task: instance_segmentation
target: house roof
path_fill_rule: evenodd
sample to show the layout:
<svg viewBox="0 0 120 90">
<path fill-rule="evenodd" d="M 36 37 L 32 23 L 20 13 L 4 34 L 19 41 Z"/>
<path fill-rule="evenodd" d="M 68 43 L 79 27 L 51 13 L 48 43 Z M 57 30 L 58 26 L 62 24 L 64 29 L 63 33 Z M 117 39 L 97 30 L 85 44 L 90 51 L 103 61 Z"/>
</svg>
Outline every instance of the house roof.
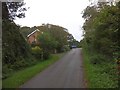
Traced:
<svg viewBox="0 0 120 90">
<path fill-rule="evenodd" d="M 35 30 L 26 36 L 29 37 L 33 34 L 38 31 L 39 32 L 41 31 L 37 29 Z"/>
</svg>

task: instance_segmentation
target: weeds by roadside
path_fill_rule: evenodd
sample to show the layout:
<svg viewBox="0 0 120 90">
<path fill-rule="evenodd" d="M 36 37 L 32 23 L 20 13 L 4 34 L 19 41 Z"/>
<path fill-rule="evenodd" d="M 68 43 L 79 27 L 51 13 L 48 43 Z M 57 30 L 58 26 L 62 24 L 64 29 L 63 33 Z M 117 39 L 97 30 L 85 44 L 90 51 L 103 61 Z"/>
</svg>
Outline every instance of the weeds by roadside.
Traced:
<svg viewBox="0 0 120 90">
<path fill-rule="evenodd" d="M 105 61 L 100 61 L 101 58 L 104 59 L 106 58 L 100 57 L 102 58 L 97 57 L 97 54 L 92 55 L 85 49 L 83 49 L 83 54 L 84 60 L 85 70 L 88 82 L 88 88 L 117 88 L 118 86 L 118 82 L 117 77 L 118 77 L 116 73 L 117 71 L 116 67 L 118 66 L 114 63 L 114 64 L 110 62 L 109 63 L 103 62 Z M 99 61 L 97 62 L 97 64 L 95 60 Z"/>
</svg>

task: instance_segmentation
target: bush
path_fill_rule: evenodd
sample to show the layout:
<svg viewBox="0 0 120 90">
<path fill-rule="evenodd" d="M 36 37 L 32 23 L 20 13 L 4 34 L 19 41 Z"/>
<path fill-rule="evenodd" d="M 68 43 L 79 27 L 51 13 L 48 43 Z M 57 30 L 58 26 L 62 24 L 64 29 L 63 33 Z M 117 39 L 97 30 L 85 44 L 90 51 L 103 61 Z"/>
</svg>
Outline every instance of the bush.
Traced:
<svg viewBox="0 0 120 90">
<path fill-rule="evenodd" d="M 43 52 L 43 59 L 48 59 L 50 55 L 50 52 L 45 50 Z"/>
<path fill-rule="evenodd" d="M 36 46 L 32 48 L 32 54 L 36 57 L 34 58 L 41 59 L 42 49 L 38 46 Z"/>
<path fill-rule="evenodd" d="M 5 65 L 3 66 L 2 67 L 2 79 L 3 79 L 7 78 L 10 74 L 11 71 L 12 73 L 13 69 L 10 69 L 9 65 Z M 8 72 L 9 72 L 9 73 L 8 74 Z"/>
<path fill-rule="evenodd" d="M 32 48 L 32 53 L 35 57 L 37 59 L 48 59 L 50 55 L 50 52 L 47 50 L 43 50 L 38 46 L 36 46 Z"/>
<path fill-rule="evenodd" d="M 64 46 L 63 46 L 62 50 L 63 52 L 71 50 L 70 49 L 70 47 L 66 45 Z"/>
<path fill-rule="evenodd" d="M 14 70 L 17 69 L 15 70 L 19 70 L 28 66 L 27 61 L 26 61 L 23 59 L 19 60 L 18 60 L 13 64 L 15 65 L 11 65 Z"/>
<path fill-rule="evenodd" d="M 100 63 L 105 62 L 105 57 L 103 55 L 97 54 L 90 57 L 90 62 L 93 64 L 102 64 Z"/>
</svg>

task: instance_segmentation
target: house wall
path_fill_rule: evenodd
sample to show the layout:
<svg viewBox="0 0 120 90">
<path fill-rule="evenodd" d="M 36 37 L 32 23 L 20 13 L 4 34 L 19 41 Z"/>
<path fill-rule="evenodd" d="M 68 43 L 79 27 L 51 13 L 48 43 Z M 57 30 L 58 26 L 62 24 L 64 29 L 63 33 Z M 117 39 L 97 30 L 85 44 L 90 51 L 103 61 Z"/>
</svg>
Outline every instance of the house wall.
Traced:
<svg viewBox="0 0 120 90">
<path fill-rule="evenodd" d="M 35 32 L 35 33 L 29 36 L 28 39 L 28 43 L 32 44 L 33 43 L 38 43 L 37 38 L 38 34 L 40 34 L 40 32 Z"/>
</svg>

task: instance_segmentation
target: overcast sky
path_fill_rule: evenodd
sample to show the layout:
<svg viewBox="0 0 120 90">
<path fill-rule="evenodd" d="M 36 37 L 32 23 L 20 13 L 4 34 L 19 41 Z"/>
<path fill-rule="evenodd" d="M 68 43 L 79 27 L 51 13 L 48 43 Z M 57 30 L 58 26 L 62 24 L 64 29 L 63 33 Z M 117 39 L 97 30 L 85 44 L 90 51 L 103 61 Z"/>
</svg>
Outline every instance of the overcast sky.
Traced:
<svg viewBox="0 0 120 90">
<path fill-rule="evenodd" d="M 82 38 L 82 32 L 81 28 L 84 22 L 84 19 L 82 17 L 82 12 L 89 4 L 89 0 L 24 0 L 26 4 L 26 7 L 31 7 L 25 12 L 26 16 L 26 17 L 22 19 L 16 19 L 15 22 L 20 25 L 23 26 L 27 26 L 31 27 L 35 26 L 39 26 L 44 23 L 47 24 L 47 23 L 61 26 L 68 29 L 69 33 L 71 33 L 74 37 L 76 40 L 80 41 Z"/>
</svg>

